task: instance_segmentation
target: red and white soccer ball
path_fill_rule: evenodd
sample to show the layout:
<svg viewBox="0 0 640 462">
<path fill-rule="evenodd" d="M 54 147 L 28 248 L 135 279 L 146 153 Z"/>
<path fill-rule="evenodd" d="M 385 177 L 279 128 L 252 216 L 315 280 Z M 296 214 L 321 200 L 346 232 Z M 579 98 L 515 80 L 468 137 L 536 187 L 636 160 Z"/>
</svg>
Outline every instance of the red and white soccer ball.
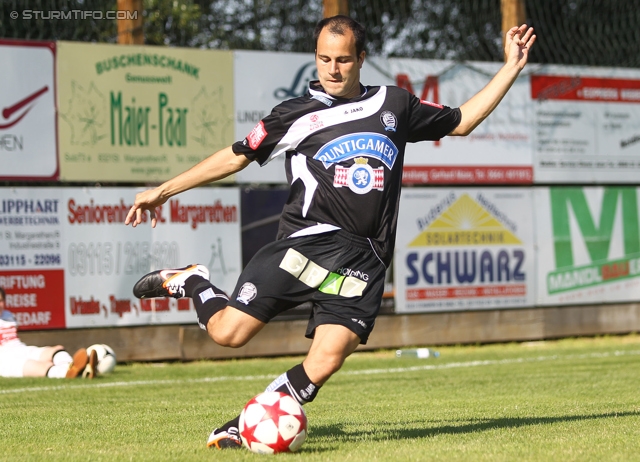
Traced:
<svg viewBox="0 0 640 462">
<path fill-rule="evenodd" d="M 307 418 L 300 404 L 293 398 L 286 394 L 278 392 L 264 392 L 251 399 L 245 406 L 240 416 L 239 430 L 244 446 L 254 453 L 273 454 L 283 452 L 293 452 L 298 450 L 306 439 L 307 433 Z"/>
</svg>

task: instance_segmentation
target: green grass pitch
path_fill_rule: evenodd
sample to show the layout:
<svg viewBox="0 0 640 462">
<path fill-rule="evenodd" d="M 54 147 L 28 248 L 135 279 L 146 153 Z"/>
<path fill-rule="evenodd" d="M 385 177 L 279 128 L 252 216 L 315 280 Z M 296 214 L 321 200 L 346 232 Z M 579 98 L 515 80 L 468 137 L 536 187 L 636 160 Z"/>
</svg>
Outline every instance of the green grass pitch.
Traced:
<svg viewBox="0 0 640 462">
<path fill-rule="evenodd" d="M 500 345 L 441 347 L 438 359 L 396 359 L 393 351 L 355 353 L 325 386 L 314 403 L 305 406 L 311 433 L 298 453 L 263 457 L 244 450 L 219 452 L 205 447 L 211 429 L 238 414 L 243 404 L 283 371 L 300 362 L 302 357 L 182 363 L 149 363 L 119 364 L 114 374 L 93 380 L 0 379 L 0 433 L 2 445 L 0 460 L 118 461 L 157 461 L 264 460 L 272 456 L 281 460 L 336 461 L 565 461 L 640 460 L 640 336 L 632 335 Z"/>
</svg>

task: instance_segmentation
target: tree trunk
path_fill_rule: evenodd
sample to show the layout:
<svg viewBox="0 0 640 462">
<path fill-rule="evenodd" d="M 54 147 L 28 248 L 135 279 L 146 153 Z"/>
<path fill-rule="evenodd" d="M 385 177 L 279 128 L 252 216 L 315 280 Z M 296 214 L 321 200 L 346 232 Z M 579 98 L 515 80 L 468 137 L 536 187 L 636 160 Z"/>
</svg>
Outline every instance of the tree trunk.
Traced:
<svg viewBox="0 0 640 462">
<path fill-rule="evenodd" d="M 503 47 L 504 50 L 504 43 L 507 31 L 512 27 L 521 25 L 526 23 L 525 0 L 501 0 L 502 27 Z"/>
<path fill-rule="evenodd" d="M 337 15 L 349 15 L 348 0 L 323 0 L 324 16 L 325 18 L 330 17 Z"/>
<path fill-rule="evenodd" d="M 118 44 L 144 44 L 143 21 L 143 0 L 117 0 L 117 18 Z"/>
</svg>

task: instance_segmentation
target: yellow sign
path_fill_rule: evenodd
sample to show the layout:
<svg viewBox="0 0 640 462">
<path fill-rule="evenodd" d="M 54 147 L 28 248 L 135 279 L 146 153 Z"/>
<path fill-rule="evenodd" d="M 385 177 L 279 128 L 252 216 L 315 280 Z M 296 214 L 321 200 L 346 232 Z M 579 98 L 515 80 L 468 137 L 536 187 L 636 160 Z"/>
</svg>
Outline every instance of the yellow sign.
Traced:
<svg viewBox="0 0 640 462">
<path fill-rule="evenodd" d="M 435 220 L 409 244 L 410 247 L 423 246 L 462 246 L 479 245 L 488 246 L 492 245 L 523 244 L 520 240 L 481 205 L 476 202 L 467 194 L 463 194 L 460 198 L 453 203 L 450 207 Z"/>
<path fill-rule="evenodd" d="M 234 142 L 233 109 L 233 53 L 228 51 L 142 46 L 58 42 L 57 77 L 60 179 L 69 181 L 160 182 L 182 172 L 219 149 Z"/>
</svg>

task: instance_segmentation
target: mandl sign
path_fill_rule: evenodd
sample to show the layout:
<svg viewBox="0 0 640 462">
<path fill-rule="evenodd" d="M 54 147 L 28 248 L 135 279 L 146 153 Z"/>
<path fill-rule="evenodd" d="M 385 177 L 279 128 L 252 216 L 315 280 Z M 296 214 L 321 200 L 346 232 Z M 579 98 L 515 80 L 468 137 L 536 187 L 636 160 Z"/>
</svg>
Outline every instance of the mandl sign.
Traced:
<svg viewBox="0 0 640 462">
<path fill-rule="evenodd" d="M 638 205 L 638 188 L 632 187 L 609 186 L 609 187 L 543 188 L 535 190 L 536 232 L 539 241 L 538 274 L 538 303 L 544 305 L 636 301 L 640 293 L 640 209 Z"/>
</svg>

